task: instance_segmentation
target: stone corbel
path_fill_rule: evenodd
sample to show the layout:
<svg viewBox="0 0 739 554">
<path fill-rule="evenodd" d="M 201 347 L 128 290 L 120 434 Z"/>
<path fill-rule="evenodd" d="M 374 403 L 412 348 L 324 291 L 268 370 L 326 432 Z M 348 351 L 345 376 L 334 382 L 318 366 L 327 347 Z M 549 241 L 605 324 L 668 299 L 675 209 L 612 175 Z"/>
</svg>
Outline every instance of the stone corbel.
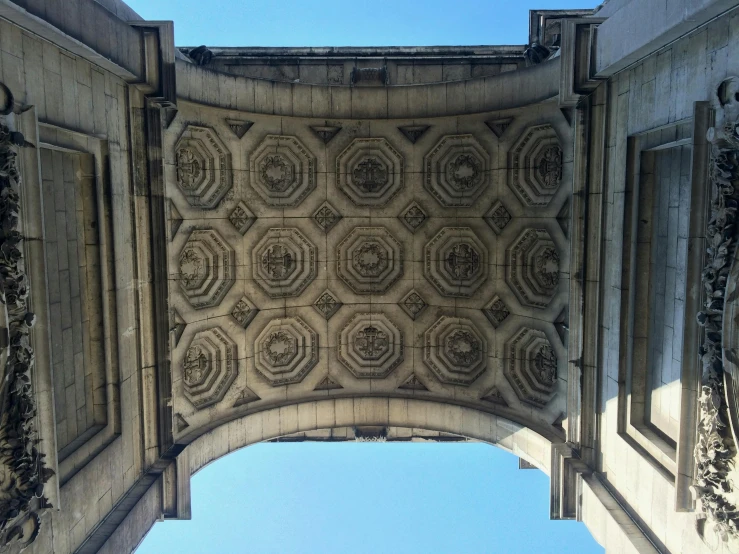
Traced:
<svg viewBox="0 0 739 554">
<path fill-rule="evenodd" d="M 561 59 L 559 107 L 573 107 L 577 105 L 581 97 L 592 93 L 602 80 L 595 77 L 592 54 L 594 50 L 597 26 L 605 20 L 603 18 L 574 18 L 562 20 L 562 28 L 560 55 Z"/>
</svg>

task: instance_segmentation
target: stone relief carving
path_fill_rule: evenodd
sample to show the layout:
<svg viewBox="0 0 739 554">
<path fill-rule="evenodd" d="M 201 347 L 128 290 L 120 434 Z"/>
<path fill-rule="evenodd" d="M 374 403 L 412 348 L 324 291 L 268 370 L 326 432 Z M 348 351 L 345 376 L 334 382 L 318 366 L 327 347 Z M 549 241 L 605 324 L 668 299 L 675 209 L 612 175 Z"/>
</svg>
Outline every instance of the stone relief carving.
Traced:
<svg viewBox="0 0 739 554">
<path fill-rule="evenodd" d="M 509 117 L 511 118 L 505 118 L 494 120 L 489 120 L 485 122 L 488 127 L 495 135 L 499 139 L 501 138 L 507 129 L 511 124 L 515 118 Z"/>
<path fill-rule="evenodd" d="M 296 137 L 289 136 L 267 135 L 251 156 L 251 176 L 253 188 L 269 206 L 278 207 L 296 207 L 316 188 L 316 158 Z"/>
<path fill-rule="evenodd" d="M 337 186 L 356 206 L 366 206 L 381 207 L 387 205 L 404 187 L 404 161 L 402 156 L 385 138 L 355 138 L 347 148 L 338 155 L 336 162 L 336 178 Z"/>
<path fill-rule="evenodd" d="M 310 126 L 311 130 L 322 140 L 324 144 L 328 144 L 338 133 L 342 128 L 338 126 Z"/>
<path fill-rule="evenodd" d="M 424 250 L 424 275 L 435 287 L 441 295 L 449 297 L 470 297 L 487 279 L 489 271 L 489 257 L 487 249 L 470 227 L 444 227 L 437 234 L 426 246 Z"/>
<path fill-rule="evenodd" d="M 340 309 L 343 304 L 339 301 L 337 295 L 327 289 L 319 296 L 313 304 L 313 306 L 327 321 Z"/>
<path fill-rule="evenodd" d="M 268 230 L 252 250 L 252 264 L 255 282 L 272 298 L 292 297 L 297 296 L 314 280 L 317 274 L 317 250 L 314 244 L 309 241 L 297 228 L 273 228 Z"/>
<path fill-rule="evenodd" d="M 555 244 L 546 230 L 529 228 L 524 230 L 506 251 L 507 260 L 506 267 L 506 281 L 523 305 L 539 308 L 544 308 L 549 305 L 555 294 L 559 283 L 560 258 Z"/>
<path fill-rule="evenodd" d="M 306 374 L 318 364 L 319 352 L 319 336 L 301 317 L 294 316 L 281 319 L 275 319 L 268 323 L 255 341 L 255 368 L 273 386 L 292 384 L 302 381 Z"/>
<path fill-rule="evenodd" d="M 485 150 L 472 135 L 445 135 L 424 158 L 424 185 L 426 189 L 442 206 L 451 207 L 470 207 L 486 187 L 489 180 L 489 157 Z"/>
<path fill-rule="evenodd" d="M 336 208 L 335 208 L 326 200 L 313 214 L 312 219 L 324 232 L 328 233 L 343 217 Z"/>
<path fill-rule="evenodd" d="M 398 129 L 412 144 L 415 144 L 425 133 L 430 127 L 429 125 L 411 125 L 407 126 L 399 126 Z"/>
<path fill-rule="evenodd" d="M 240 201 L 230 214 L 228 219 L 235 229 L 243 236 L 253 224 L 257 218 L 248 208 L 245 203 Z"/>
<path fill-rule="evenodd" d="M 423 361 L 435 374 L 440 381 L 450 384 L 467 386 L 474 382 L 487 368 L 487 343 L 483 335 L 470 319 L 442 316 L 427 330 L 424 337 Z"/>
<path fill-rule="evenodd" d="M 504 229 L 512 219 L 512 217 L 510 213 L 503 203 L 497 199 L 483 217 L 486 222 L 497 235 L 500 235 Z"/>
<path fill-rule="evenodd" d="M 718 548 L 718 543 L 712 539 L 736 541 L 739 537 L 739 509 L 736 486 L 732 478 L 735 472 L 737 451 L 736 430 L 731 429 L 727 423 L 736 421 L 737 394 L 736 379 L 737 355 L 723 343 L 728 340 L 724 329 L 726 308 L 731 308 L 736 299 L 736 288 L 732 291 L 724 308 L 727 281 L 736 279 L 730 272 L 730 265 L 736 254 L 736 213 L 739 202 L 738 184 L 739 175 L 739 78 L 731 77 L 721 83 L 718 89 L 716 112 L 716 126 L 710 129 L 707 137 L 712 146 L 709 177 L 712 190 L 711 199 L 711 213 L 706 232 L 706 255 L 702 278 L 705 299 L 704 308 L 697 316 L 698 322 L 703 329 L 700 353 L 703 366 L 695 451 L 696 479 L 692 490 L 697 502 L 697 530 L 710 547 Z M 733 322 L 729 321 L 725 324 L 733 327 Z"/>
<path fill-rule="evenodd" d="M 180 254 L 178 262 L 179 271 L 178 278 L 180 289 L 194 308 L 199 309 L 217 306 L 232 286 L 235 280 L 235 252 L 224 240 L 216 230 L 193 230 Z"/>
<path fill-rule="evenodd" d="M 551 344 L 543 331 L 530 328 L 524 326 L 506 343 L 506 359 L 504 363 L 504 374 L 512 386 L 520 400 L 536 407 L 543 407 L 550 401 L 556 392 L 557 374 L 557 358 Z"/>
<path fill-rule="evenodd" d="M 510 315 L 510 311 L 508 308 L 498 295 L 495 295 L 487 305 L 482 310 L 483 313 L 493 326 L 495 329 Z"/>
<path fill-rule="evenodd" d="M 186 351 L 182 365 L 182 372 L 185 395 L 196 408 L 201 409 L 221 401 L 238 374 L 237 363 L 237 347 L 234 341 L 230 339 L 220 327 L 214 327 L 196 333 Z"/>
<path fill-rule="evenodd" d="M 358 313 L 343 327 L 339 334 L 339 359 L 356 378 L 384 378 L 391 372 L 403 361 L 404 341 L 402 332 L 388 317 L 381 313 Z"/>
<path fill-rule="evenodd" d="M 399 305 L 408 316 L 413 320 L 417 319 L 425 309 L 427 306 L 426 302 L 419 292 L 413 289 L 403 297 L 399 303 Z"/>
<path fill-rule="evenodd" d="M 203 126 L 188 125 L 185 129 L 175 145 L 175 160 L 176 184 L 191 206 L 203 209 L 215 209 L 232 187 L 233 170 L 231 154 L 214 129 Z"/>
<path fill-rule="evenodd" d="M 428 215 L 421 205 L 414 201 L 412 201 L 399 215 L 398 217 L 408 230 L 414 233 L 428 220 Z"/>
<path fill-rule="evenodd" d="M 546 124 L 529 127 L 515 143 L 509 153 L 508 185 L 518 197 L 524 206 L 535 207 L 546 207 L 561 186 L 563 171 L 563 152 L 557 134 L 551 125 Z"/>
<path fill-rule="evenodd" d="M 23 136 L 0 123 L 0 195 L 3 200 L 0 204 L 0 301 L 2 315 L 8 332 L 8 344 L 0 349 L 0 360 L 4 360 L 3 377 L 0 386 L 0 484 L 0 549 L 15 547 L 23 548 L 35 541 L 40 529 L 40 515 L 51 506 L 44 494 L 44 484 L 55 474 L 45 466 L 44 455 L 37 450 L 38 436 L 35 428 L 36 410 L 31 375 L 35 361 L 33 348 L 30 341 L 30 331 L 35 322 L 35 315 L 28 311 L 29 286 L 21 243 L 24 237 L 19 233 L 20 195 L 17 189 L 22 185 L 14 147 L 28 145 Z"/>
<path fill-rule="evenodd" d="M 339 244 L 337 248 L 337 271 L 340 278 L 357 294 L 366 294 L 383 292 L 389 289 L 403 274 L 403 245 L 383 227 L 357 227 L 343 240 Z"/>
<path fill-rule="evenodd" d="M 238 325 L 246 329 L 256 316 L 259 311 L 257 307 L 246 297 L 242 297 L 235 305 L 231 312 L 231 316 Z"/>
</svg>

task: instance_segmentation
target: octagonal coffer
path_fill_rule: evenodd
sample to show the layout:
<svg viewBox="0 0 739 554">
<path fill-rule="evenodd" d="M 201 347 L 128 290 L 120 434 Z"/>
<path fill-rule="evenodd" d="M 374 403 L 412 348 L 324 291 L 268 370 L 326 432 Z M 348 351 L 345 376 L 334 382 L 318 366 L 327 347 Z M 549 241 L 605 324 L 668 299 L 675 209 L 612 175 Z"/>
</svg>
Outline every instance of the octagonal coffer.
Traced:
<svg viewBox="0 0 739 554">
<path fill-rule="evenodd" d="M 262 198 L 267 205 L 275 207 L 297 207 L 316 187 L 316 158 L 296 137 L 275 135 L 267 135 L 251 156 L 250 174 L 253 188 Z"/>
<path fill-rule="evenodd" d="M 404 250 L 402 245 L 385 227 L 356 227 L 349 234 L 337 247 L 337 271 L 340 278 L 357 294 L 368 294 L 385 292 L 403 275 Z"/>
<path fill-rule="evenodd" d="M 259 335 L 255 342 L 255 368 L 262 375 L 274 386 L 298 383 L 303 380 L 306 374 L 318 363 L 319 351 L 319 338 L 317 333 L 303 320 L 298 316 L 272 320 Z"/>
<path fill-rule="evenodd" d="M 381 313 L 358 313 L 343 327 L 338 336 L 339 344 L 338 358 L 356 378 L 384 378 L 391 372 L 403 361 L 404 351 L 404 341 L 402 332 L 388 317 Z"/>
<path fill-rule="evenodd" d="M 513 242 L 506 251 L 506 281 L 523 305 L 539 308 L 547 307 L 555 295 L 559 282 L 560 260 L 558 249 L 547 230 L 527 228 Z"/>
<path fill-rule="evenodd" d="M 468 207 L 473 205 L 475 201 L 485 189 L 489 180 L 489 156 L 472 134 L 444 136 L 424 158 L 424 185 L 426 189 L 444 207 Z"/>
<path fill-rule="evenodd" d="M 315 279 L 317 272 L 317 250 L 314 244 L 310 241 L 296 228 L 270 228 L 254 247 L 252 251 L 252 263 L 254 279 L 264 292 L 272 298 L 278 298 L 299 296 L 306 287 Z"/>
<path fill-rule="evenodd" d="M 468 227 L 443 227 L 426 246 L 424 250 L 424 275 L 434 286 L 442 296 L 453 297 L 471 297 L 488 278 L 490 260 L 488 250 L 472 229 Z"/>
<path fill-rule="evenodd" d="M 336 162 L 336 177 L 337 187 L 357 206 L 363 206 L 382 207 L 389 203 L 404 187 L 404 161 L 402 156 L 385 138 L 358 138 L 353 140 L 347 148 L 338 155 Z"/>
<path fill-rule="evenodd" d="M 508 185 L 519 198 L 524 206 L 535 207 L 546 207 L 561 186 L 563 171 L 563 153 L 558 136 L 551 125 L 546 124 L 531 127 L 525 130 L 510 150 L 509 157 Z"/>
<path fill-rule="evenodd" d="M 231 153 L 220 139 L 216 131 L 208 127 L 188 125 L 185 129 L 175 145 L 176 185 L 192 207 L 204 209 L 215 209 L 232 187 L 233 171 Z"/>
<path fill-rule="evenodd" d="M 440 381 L 450 384 L 467 386 L 474 382 L 487 368 L 487 342 L 483 335 L 470 319 L 442 316 L 427 330 L 424 336 L 423 359 L 426 364 L 434 373 Z"/>
<path fill-rule="evenodd" d="M 182 366 L 182 375 L 184 386 L 184 394 L 196 408 L 201 409 L 221 401 L 237 375 L 237 346 L 225 333 L 219 326 L 196 333 L 186 351 Z"/>
<path fill-rule="evenodd" d="M 521 401 L 540 408 L 545 406 L 552 398 L 556 392 L 557 374 L 557 358 L 552 346 L 545 333 L 540 330 L 523 327 L 506 343 L 506 359 L 504 363 L 504 373 Z"/>
<path fill-rule="evenodd" d="M 181 290 L 193 307 L 199 309 L 217 306 L 233 285 L 235 280 L 235 253 L 217 231 L 211 230 L 193 230 L 180 254 L 178 261 L 179 269 L 178 279 Z"/>
</svg>

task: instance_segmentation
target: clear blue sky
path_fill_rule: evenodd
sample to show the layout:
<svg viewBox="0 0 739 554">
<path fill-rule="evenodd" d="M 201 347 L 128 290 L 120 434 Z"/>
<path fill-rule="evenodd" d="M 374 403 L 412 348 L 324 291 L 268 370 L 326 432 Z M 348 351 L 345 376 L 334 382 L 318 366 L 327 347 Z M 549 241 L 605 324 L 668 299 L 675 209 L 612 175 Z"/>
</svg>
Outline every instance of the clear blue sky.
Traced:
<svg viewBox="0 0 739 554">
<path fill-rule="evenodd" d="M 232 454 L 205 468 L 192 479 L 192 521 L 169 521 L 156 524 L 136 553 L 176 552 L 180 554 L 227 553 L 273 554 L 527 554 L 603 554 L 582 523 L 548 520 L 549 480 L 540 470 L 518 470 L 515 456 L 484 444 L 313 443 L 291 444 L 259 444 Z M 178 46 L 327 46 L 524 44 L 528 37 L 528 9 L 594 8 L 598 0 L 313 0 L 129 0 L 129 4 L 147 20 L 173 19 Z"/>
</svg>

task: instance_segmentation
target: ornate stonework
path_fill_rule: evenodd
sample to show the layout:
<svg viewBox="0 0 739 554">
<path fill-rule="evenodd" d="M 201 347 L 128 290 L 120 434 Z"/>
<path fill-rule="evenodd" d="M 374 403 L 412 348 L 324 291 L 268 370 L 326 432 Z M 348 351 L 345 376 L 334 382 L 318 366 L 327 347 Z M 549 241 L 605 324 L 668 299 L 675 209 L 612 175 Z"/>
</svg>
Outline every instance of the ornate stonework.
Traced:
<svg viewBox="0 0 739 554">
<path fill-rule="evenodd" d="M 404 349 L 404 342 L 403 335 L 399 328 L 382 313 L 358 313 L 343 327 L 339 334 L 339 359 L 356 378 L 384 378 L 403 361 Z"/>
<path fill-rule="evenodd" d="M 231 212 L 228 219 L 231 224 L 243 237 L 246 233 L 256 220 L 256 217 L 242 200 L 237 205 Z"/>
<path fill-rule="evenodd" d="M 549 305 L 555 294 L 559 283 L 560 260 L 557 248 L 548 232 L 543 229 L 529 229 L 524 230 L 506 251 L 506 281 L 523 305 L 539 308 L 544 308 Z"/>
<path fill-rule="evenodd" d="M 539 330 L 523 327 L 507 342 L 505 351 L 507 358 L 504 363 L 504 373 L 520 400 L 536 407 L 543 407 L 550 401 L 556 392 L 557 376 L 557 357 L 545 333 Z"/>
<path fill-rule="evenodd" d="M 435 287 L 441 295 L 449 297 L 471 297 L 488 277 L 489 271 L 489 255 L 487 249 L 470 227 L 443 227 L 426 246 L 424 252 L 424 275 Z"/>
<path fill-rule="evenodd" d="M 467 207 L 472 206 L 477 198 L 486 187 L 489 180 L 489 157 L 485 150 L 472 135 L 445 135 L 424 158 L 424 185 L 427 191 L 434 196 L 442 206 L 451 207 Z"/>
<path fill-rule="evenodd" d="M 399 303 L 399 305 L 410 318 L 414 320 L 424 311 L 427 306 L 427 303 L 418 291 L 413 289 L 403 297 Z"/>
<path fill-rule="evenodd" d="M 339 244 L 337 248 L 337 271 L 340 278 L 357 294 L 365 294 L 385 292 L 402 276 L 404 252 L 402 244 L 383 227 L 357 227 L 343 240 Z"/>
<path fill-rule="evenodd" d="M 332 206 L 327 200 L 313 213 L 312 219 L 320 229 L 327 233 L 342 219 L 342 216 L 337 209 Z"/>
<path fill-rule="evenodd" d="M 257 148 L 251 158 L 251 179 L 252 185 L 255 190 L 269 206 L 278 207 L 296 207 L 316 188 L 316 158 L 296 137 L 289 136 L 267 135 Z"/>
<path fill-rule="evenodd" d="M 495 295 L 487 305 L 482 310 L 483 313 L 490 322 L 495 329 L 510 315 L 510 311 L 508 308 L 498 295 Z"/>
<path fill-rule="evenodd" d="M 196 408 L 201 409 L 214 404 L 222 400 L 226 392 L 233 382 L 237 375 L 237 346 L 225 333 L 220 327 L 215 327 L 196 333 L 188 347 L 182 362 L 182 375 L 185 395 Z"/>
<path fill-rule="evenodd" d="M 512 218 L 511 214 L 505 206 L 500 200 L 496 200 L 483 217 L 486 222 L 497 235 L 500 235 L 504 229 L 510 222 Z"/>
<path fill-rule="evenodd" d="M 355 205 L 362 206 L 382 207 L 389 203 L 404 187 L 404 161 L 402 156 L 385 138 L 355 138 L 345 150 L 338 155 L 336 162 L 336 171 L 337 187 L 348 196 Z"/>
<path fill-rule="evenodd" d="M 508 184 L 520 199 L 524 206 L 535 207 L 546 207 L 561 185 L 563 172 L 563 155 L 558 136 L 553 127 L 547 124 L 530 127 L 520 137 L 509 152 Z"/>
<path fill-rule="evenodd" d="M 191 206 L 204 209 L 212 209 L 216 207 L 232 187 L 232 166 L 231 153 L 212 128 L 194 125 L 188 125 L 183 132 L 175 146 L 175 166 L 177 186 L 185 197 Z"/>
<path fill-rule="evenodd" d="M 313 304 L 313 306 L 327 321 L 340 309 L 343 304 L 334 293 L 327 289 L 319 296 Z"/>
<path fill-rule="evenodd" d="M 233 308 L 231 312 L 231 316 L 238 325 L 246 329 L 248 326 L 256 316 L 259 311 L 257 307 L 246 297 L 242 297 Z"/>
<path fill-rule="evenodd" d="M 450 384 L 467 386 L 474 382 L 487 368 L 487 341 L 470 319 L 442 316 L 424 334 L 423 358 L 424 362 L 436 375 L 440 381 Z"/>
<path fill-rule="evenodd" d="M 315 278 L 317 274 L 317 249 L 297 228 L 272 228 L 267 231 L 252 251 L 252 264 L 255 280 L 268 296 L 272 298 L 290 297 L 299 296 L 302 292 Z"/>
<path fill-rule="evenodd" d="M 411 233 L 415 233 L 428 219 L 427 213 L 420 204 L 413 200 L 398 216 L 399 220 L 406 226 Z"/>
<path fill-rule="evenodd" d="M 262 375 L 274 386 L 299 383 L 317 363 L 319 355 L 319 341 L 318 334 L 304 321 L 298 316 L 272 320 L 259 335 L 255 342 L 255 368 Z"/>
<path fill-rule="evenodd" d="M 180 289 L 194 308 L 199 309 L 217 306 L 232 286 L 235 280 L 235 252 L 225 241 L 216 230 L 193 230 L 179 256 L 178 263 L 179 272 L 178 277 Z"/>
</svg>

